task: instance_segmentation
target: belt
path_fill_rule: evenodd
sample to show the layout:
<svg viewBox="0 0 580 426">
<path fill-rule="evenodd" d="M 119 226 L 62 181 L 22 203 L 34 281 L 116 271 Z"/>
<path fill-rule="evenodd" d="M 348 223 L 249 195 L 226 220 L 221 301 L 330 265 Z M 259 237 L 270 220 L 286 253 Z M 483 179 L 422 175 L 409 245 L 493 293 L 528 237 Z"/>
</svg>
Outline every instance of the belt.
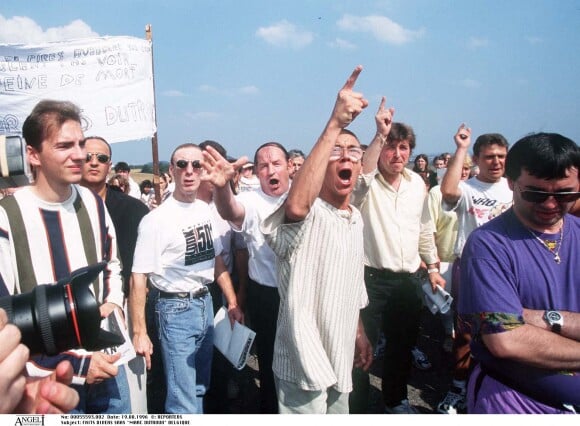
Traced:
<svg viewBox="0 0 580 426">
<path fill-rule="evenodd" d="M 376 268 L 369 266 L 365 266 L 366 269 L 380 275 L 388 277 L 399 278 L 406 278 L 411 276 L 417 272 L 396 272 L 389 269 L 382 269 Z"/>
<path fill-rule="evenodd" d="M 194 298 L 199 298 L 204 296 L 210 292 L 207 286 L 202 287 L 197 289 L 190 292 L 166 292 L 159 289 L 159 297 L 162 298 L 172 299 L 173 298 L 185 299 Z"/>
</svg>

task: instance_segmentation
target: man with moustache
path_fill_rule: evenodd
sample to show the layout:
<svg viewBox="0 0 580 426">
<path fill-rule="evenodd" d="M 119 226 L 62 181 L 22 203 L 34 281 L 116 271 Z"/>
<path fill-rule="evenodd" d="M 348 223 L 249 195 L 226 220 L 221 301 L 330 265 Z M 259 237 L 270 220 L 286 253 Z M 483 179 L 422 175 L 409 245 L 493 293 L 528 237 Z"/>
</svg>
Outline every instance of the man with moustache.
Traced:
<svg viewBox="0 0 580 426">
<path fill-rule="evenodd" d="M 372 362 L 372 350 L 359 317 L 360 310 L 369 303 L 364 286 L 362 220 L 359 211 L 350 204 L 350 196 L 360 171 L 363 152 L 356 136 L 345 128 L 369 104 L 362 94 L 352 91 L 362 67 L 358 66 L 354 71 L 339 93 L 330 119 L 299 173 L 295 175 L 293 184 L 284 203 L 262 223 L 261 228 L 278 258 L 278 282 L 281 301 L 273 365 L 278 395 L 280 413 L 348 414 L 348 397 L 352 387 L 351 374 L 353 363 L 367 371 Z"/>
<path fill-rule="evenodd" d="M 134 334 L 133 340 L 136 352 L 145 356 L 148 369 L 151 362 L 152 346 L 145 319 L 145 304 L 148 278 L 158 292 L 155 307 L 158 333 L 166 380 L 167 394 L 165 402 L 165 413 L 203 413 L 203 398 L 209 386 L 213 348 L 213 307 L 208 285 L 216 280 L 226 299 L 230 321 L 243 322 L 243 315 L 238 307 L 230 276 L 221 255 L 222 245 L 215 232 L 213 214 L 206 202 L 196 199 L 202 172 L 202 152 L 198 145 L 188 143 L 178 146 L 171 155 L 170 170 L 175 180 L 175 189 L 171 197 L 143 218 L 140 224 L 133 265 L 133 278 L 129 301 Z"/>
<path fill-rule="evenodd" d="M 422 261 L 427 265 L 429 280 L 434 292 L 437 285 L 444 286 L 445 282 L 439 273 L 437 256 L 433 236 L 433 226 L 428 214 L 422 212 L 426 196 L 426 188 L 422 177 L 406 168 L 412 151 L 415 146 L 415 136 L 411 127 L 402 123 L 393 123 L 388 127 L 383 117 L 388 111 L 384 107 L 384 97 L 376 118 L 377 132 L 365 154 L 363 173 L 359 178 L 353 194 L 353 204 L 361 210 L 364 223 L 365 271 L 365 282 L 370 304 L 361 313 L 366 333 L 373 346 L 377 344 L 380 329 L 384 335 L 387 342 L 383 359 L 382 390 L 386 413 L 401 414 L 417 414 L 417 409 L 409 404 L 407 393 L 407 384 L 412 366 L 411 351 L 415 345 L 419 329 L 422 302 L 420 295 L 421 276 L 419 272 Z M 367 413 L 370 382 L 368 372 L 356 367 L 353 372 L 354 389 L 351 395 L 351 413 Z"/>
<path fill-rule="evenodd" d="M 204 153 L 204 165 L 208 172 L 202 179 L 207 179 L 215 185 L 214 201 L 220 215 L 231 224 L 234 231 L 241 232 L 246 242 L 249 254 L 248 272 L 250 277 L 246 299 L 250 321 L 256 333 L 256 340 L 259 367 L 260 389 L 260 413 L 278 413 L 278 405 L 272 368 L 273 353 L 279 305 L 276 271 L 276 256 L 265 240 L 259 227 L 262 222 L 286 196 L 289 188 L 289 160 L 287 150 L 278 142 L 268 142 L 259 147 L 255 152 L 254 164 L 261 188 L 253 191 L 242 192 L 235 197 L 228 181 L 234 177 L 235 171 L 248 161 L 243 157 L 231 164 L 209 145 Z"/>
</svg>

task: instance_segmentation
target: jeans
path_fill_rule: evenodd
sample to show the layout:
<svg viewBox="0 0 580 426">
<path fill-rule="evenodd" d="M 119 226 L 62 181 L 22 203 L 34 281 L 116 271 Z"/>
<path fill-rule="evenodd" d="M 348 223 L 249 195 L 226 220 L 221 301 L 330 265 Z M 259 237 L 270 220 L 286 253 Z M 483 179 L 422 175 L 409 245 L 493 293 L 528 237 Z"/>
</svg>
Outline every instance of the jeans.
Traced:
<svg viewBox="0 0 580 426">
<path fill-rule="evenodd" d="M 127 414 L 131 413 L 130 391 L 124 364 L 118 367 L 118 374 L 114 377 L 97 384 L 71 385 L 78 392 L 80 400 L 76 408 L 69 413 L 74 414 Z"/>
<path fill-rule="evenodd" d="M 213 321 L 214 317 L 211 296 L 209 293 L 199 298 L 158 298 L 156 304 L 156 323 L 158 328 L 163 362 L 167 384 L 167 394 L 165 404 L 165 413 L 174 413 L 189 414 L 203 413 L 203 398 L 210 385 L 211 366 L 213 350 Z"/>
<path fill-rule="evenodd" d="M 361 316 L 367 336 L 373 347 L 373 351 L 376 346 L 381 328 L 385 336 L 386 344 L 383 361 L 382 384 L 383 399 L 386 406 L 394 406 L 399 404 L 401 400 L 407 399 L 407 382 L 412 368 L 411 351 L 415 345 L 419 330 L 422 301 L 420 294 L 420 280 L 415 273 L 396 273 L 386 270 L 380 270 L 365 266 L 365 283 L 369 299 L 369 305 L 361 312 Z M 350 413 L 366 413 L 368 408 L 370 384 L 369 373 L 357 368 L 353 370 L 353 390 L 350 396 Z"/>
</svg>

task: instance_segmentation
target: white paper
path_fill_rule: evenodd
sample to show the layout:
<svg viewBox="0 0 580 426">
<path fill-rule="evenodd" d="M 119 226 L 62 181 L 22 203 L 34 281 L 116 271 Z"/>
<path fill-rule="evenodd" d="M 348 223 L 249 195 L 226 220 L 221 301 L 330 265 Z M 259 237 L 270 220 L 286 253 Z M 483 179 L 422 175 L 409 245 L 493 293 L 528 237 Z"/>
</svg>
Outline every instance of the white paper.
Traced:
<svg viewBox="0 0 580 426">
<path fill-rule="evenodd" d="M 114 309 L 112 313 L 108 317 L 103 319 L 101 323 L 101 328 L 105 330 L 122 336 L 126 340 L 121 346 L 113 346 L 102 350 L 101 352 L 111 355 L 113 355 L 120 352 L 122 354 L 120 359 L 114 363 L 117 366 L 122 365 L 127 363 L 136 357 L 136 352 L 129 336 L 127 328 L 117 309 Z"/>
<path fill-rule="evenodd" d="M 215 316 L 214 321 L 214 345 L 232 364 L 236 369 L 240 370 L 244 368 L 247 362 L 250 353 L 250 349 L 254 340 L 256 332 L 236 321 L 232 330 L 226 308 L 222 306 Z"/>
</svg>

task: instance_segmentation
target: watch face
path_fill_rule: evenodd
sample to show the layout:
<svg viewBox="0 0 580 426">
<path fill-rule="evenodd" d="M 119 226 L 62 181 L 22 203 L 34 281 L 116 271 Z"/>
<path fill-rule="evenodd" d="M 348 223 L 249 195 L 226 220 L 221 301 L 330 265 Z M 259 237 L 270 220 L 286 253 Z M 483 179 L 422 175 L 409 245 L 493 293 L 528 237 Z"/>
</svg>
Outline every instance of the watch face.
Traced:
<svg viewBox="0 0 580 426">
<path fill-rule="evenodd" d="M 546 317 L 548 321 L 553 322 L 557 322 L 561 320 L 562 318 L 561 314 L 559 312 L 553 311 L 549 311 L 546 313 Z"/>
</svg>

